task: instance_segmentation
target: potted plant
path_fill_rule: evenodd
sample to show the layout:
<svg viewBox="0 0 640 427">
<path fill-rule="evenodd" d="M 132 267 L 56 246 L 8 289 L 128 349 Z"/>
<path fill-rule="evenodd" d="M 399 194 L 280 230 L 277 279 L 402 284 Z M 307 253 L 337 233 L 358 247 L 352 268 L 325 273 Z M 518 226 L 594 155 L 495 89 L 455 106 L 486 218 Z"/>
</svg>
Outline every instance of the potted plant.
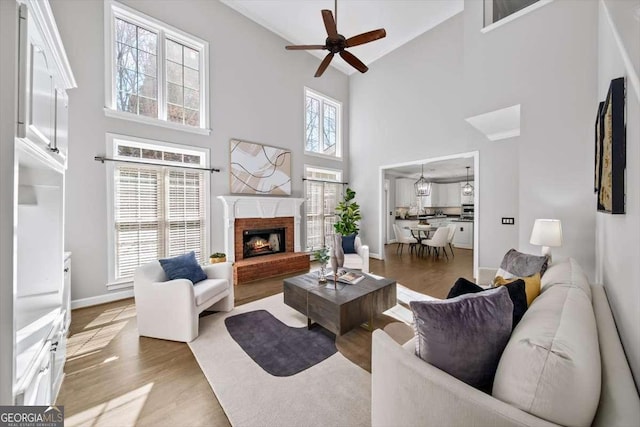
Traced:
<svg viewBox="0 0 640 427">
<path fill-rule="evenodd" d="M 333 225 L 336 233 L 346 236 L 358 233 L 359 228 L 357 223 L 361 220 L 360 207 L 354 200 L 356 192 L 349 188 L 347 188 L 343 200 L 339 202 L 335 209 L 337 218 L 337 222 Z"/>
<path fill-rule="evenodd" d="M 226 262 L 226 254 L 224 253 L 217 252 L 212 254 L 211 253 L 209 260 L 211 264 L 219 263 L 222 262 Z"/>
<path fill-rule="evenodd" d="M 320 263 L 319 282 L 322 283 L 326 283 L 327 279 L 326 278 L 326 266 L 330 258 L 329 250 L 325 245 L 323 247 L 317 250 L 313 253 L 315 260 Z"/>
</svg>

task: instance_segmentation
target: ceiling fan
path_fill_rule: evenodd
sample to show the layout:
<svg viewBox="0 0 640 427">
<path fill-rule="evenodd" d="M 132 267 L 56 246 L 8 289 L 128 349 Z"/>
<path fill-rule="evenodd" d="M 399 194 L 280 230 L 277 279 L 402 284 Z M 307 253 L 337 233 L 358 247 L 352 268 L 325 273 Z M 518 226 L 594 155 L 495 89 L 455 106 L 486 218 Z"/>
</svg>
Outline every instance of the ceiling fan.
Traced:
<svg viewBox="0 0 640 427">
<path fill-rule="evenodd" d="M 344 49 L 353 47 L 374 41 L 385 37 L 386 33 L 385 29 L 379 29 L 367 32 L 351 37 L 347 39 L 342 35 L 337 32 L 337 0 L 335 0 L 335 19 L 331 10 L 325 9 L 321 11 L 324 23 L 328 36 L 325 41 L 325 45 L 289 45 L 285 47 L 288 50 L 317 50 L 324 49 L 329 51 L 317 70 L 314 77 L 320 77 L 324 72 L 330 63 L 336 53 L 338 53 L 349 64 L 362 73 L 367 71 L 368 67 L 354 55 Z"/>
</svg>

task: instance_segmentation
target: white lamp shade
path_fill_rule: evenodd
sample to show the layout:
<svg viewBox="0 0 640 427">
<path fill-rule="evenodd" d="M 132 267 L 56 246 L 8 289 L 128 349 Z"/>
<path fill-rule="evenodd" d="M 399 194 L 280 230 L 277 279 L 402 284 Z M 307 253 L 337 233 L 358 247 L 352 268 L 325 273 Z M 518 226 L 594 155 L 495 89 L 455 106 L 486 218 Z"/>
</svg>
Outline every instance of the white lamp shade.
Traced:
<svg viewBox="0 0 640 427">
<path fill-rule="evenodd" d="M 561 221 L 557 219 L 536 219 L 533 228 L 530 239 L 530 244 L 552 247 L 558 247 L 562 245 L 562 234 Z"/>
</svg>

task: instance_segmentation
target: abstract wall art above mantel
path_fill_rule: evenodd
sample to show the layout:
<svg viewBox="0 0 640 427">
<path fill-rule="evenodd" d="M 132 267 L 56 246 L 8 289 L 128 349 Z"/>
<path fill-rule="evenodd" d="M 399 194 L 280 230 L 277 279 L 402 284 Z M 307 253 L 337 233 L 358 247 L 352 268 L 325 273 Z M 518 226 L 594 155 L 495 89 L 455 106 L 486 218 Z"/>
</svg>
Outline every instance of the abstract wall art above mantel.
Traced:
<svg viewBox="0 0 640 427">
<path fill-rule="evenodd" d="M 230 143 L 230 193 L 235 194 L 284 195 L 291 195 L 291 151 L 285 149 L 244 141 L 232 139 Z"/>
</svg>

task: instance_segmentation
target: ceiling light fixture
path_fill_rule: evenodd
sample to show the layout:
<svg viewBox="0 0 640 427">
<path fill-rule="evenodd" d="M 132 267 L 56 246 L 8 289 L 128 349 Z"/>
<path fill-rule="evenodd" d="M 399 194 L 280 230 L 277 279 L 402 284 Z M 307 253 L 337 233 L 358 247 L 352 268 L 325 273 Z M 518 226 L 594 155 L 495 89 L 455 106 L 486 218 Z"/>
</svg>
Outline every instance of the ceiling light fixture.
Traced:
<svg viewBox="0 0 640 427">
<path fill-rule="evenodd" d="M 466 167 L 467 171 L 467 178 L 466 183 L 463 187 L 462 190 L 462 194 L 465 196 L 472 196 L 474 192 L 474 188 L 473 187 L 469 182 L 469 171 L 470 167 L 468 166 Z"/>
<path fill-rule="evenodd" d="M 419 179 L 414 183 L 415 191 L 417 196 L 429 196 L 431 192 L 431 183 L 426 180 L 423 175 L 424 169 L 424 165 L 421 165 L 421 175 Z"/>
</svg>

